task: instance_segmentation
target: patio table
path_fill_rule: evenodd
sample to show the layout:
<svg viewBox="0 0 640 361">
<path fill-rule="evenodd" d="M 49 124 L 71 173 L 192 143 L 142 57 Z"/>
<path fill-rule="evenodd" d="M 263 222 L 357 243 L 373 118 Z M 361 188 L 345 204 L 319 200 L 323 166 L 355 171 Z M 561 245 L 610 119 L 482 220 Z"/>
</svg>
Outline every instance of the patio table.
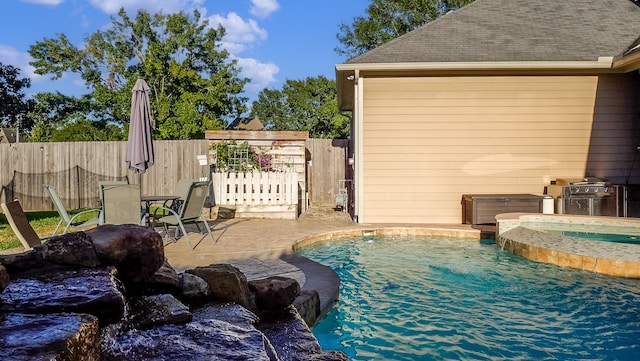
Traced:
<svg viewBox="0 0 640 361">
<path fill-rule="evenodd" d="M 150 226 L 151 224 L 151 217 L 150 208 L 152 204 L 156 203 L 160 204 L 161 203 L 163 207 L 169 208 L 173 209 L 178 202 L 175 202 L 181 198 L 175 195 L 148 195 L 144 196 L 141 196 L 141 202 L 145 202 L 145 210 L 147 217 L 147 221 Z M 171 207 L 167 207 L 168 202 L 171 202 Z M 178 211 L 174 209 L 176 212 Z"/>
</svg>

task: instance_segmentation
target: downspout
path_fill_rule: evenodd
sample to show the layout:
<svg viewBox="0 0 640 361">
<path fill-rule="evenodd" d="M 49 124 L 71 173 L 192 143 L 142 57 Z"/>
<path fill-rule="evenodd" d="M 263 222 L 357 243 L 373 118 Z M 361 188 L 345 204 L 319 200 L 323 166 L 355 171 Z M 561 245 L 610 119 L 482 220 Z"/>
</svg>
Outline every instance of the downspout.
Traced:
<svg viewBox="0 0 640 361">
<path fill-rule="evenodd" d="M 357 68 L 354 72 L 354 104 L 353 108 L 354 116 L 354 128 L 353 132 L 354 140 L 354 196 L 355 200 L 354 205 L 354 219 L 357 223 L 361 223 L 364 218 L 363 209 L 363 141 L 363 101 L 363 83 L 364 79 L 360 77 L 360 73 Z"/>
</svg>

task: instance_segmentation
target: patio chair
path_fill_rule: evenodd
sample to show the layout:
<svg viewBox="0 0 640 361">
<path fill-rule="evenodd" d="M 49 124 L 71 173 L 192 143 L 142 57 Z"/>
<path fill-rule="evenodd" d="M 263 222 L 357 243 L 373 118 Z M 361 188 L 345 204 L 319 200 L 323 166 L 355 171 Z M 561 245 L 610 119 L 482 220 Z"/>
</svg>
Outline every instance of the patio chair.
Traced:
<svg viewBox="0 0 640 361">
<path fill-rule="evenodd" d="M 134 224 L 145 225 L 144 211 L 142 210 L 140 197 L 140 187 L 138 184 L 116 183 L 104 183 L 100 185 L 100 197 L 102 208 L 99 224 Z"/>
<path fill-rule="evenodd" d="M 52 236 L 56 235 L 57 231 L 64 222 L 66 226 L 61 234 L 65 234 L 70 228 L 79 230 L 98 225 L 100 209 L 89 209 L 78 213 L 72 216 L 68 213 L 55 187 L 49 184 L 43 184 L 44 187 L 61 219 L 54 230 Z M 94 213 L 96 217 L 82 221 L 77 221 L 77 219 L 88 213 Z"/>
<path fill-rule="evenodd" d="M 164 207 L 170 208 L 176 212 L 179 212 L 181 206 L 183 202 L 187 199 L 191 185 L 198 181 L 195 179 L 180 179 L 175 186 L 173 195 L 181 197 L 180 199 L 173 201 L 168 202 L 167 204 L 163 204 Z"/>
<path fill-rule="evenodd" d="M 42 241 L 30 224 L 25 214 L 21 205 L 18 200 L 15 200 L 10 202 L 0 204 L 1 208 L 7 219 L 9 224 L 17 238 L 19 239 L 26 251 L 29 250 L 36 246 L 41 245 Z"/>
<path fill-rule="evenodd" d="M 191 223 L 196 224 L 199 232 L 202 232 L 198 222 L 202 222 L 207 232 L 215 245 L 216 241 L 208 224 L 202 212 L 209 188 L 210 181 L 197 181 L 191 183 L 189 190 L 186 197 L 177 212 L 170 208 L 166 207 L 158 207 L 169 215 L 156 219 L 154 216 L 154 229 L 157 223 L 163 224 L 165 231 L 165 236 L 169 231 L 169 226 L 175 226 L 175 234 L 174 239 L 177 240 L 180 233 L 181 232 L 190 248 L 193 249 L 184 225 Z"/>
</svg>

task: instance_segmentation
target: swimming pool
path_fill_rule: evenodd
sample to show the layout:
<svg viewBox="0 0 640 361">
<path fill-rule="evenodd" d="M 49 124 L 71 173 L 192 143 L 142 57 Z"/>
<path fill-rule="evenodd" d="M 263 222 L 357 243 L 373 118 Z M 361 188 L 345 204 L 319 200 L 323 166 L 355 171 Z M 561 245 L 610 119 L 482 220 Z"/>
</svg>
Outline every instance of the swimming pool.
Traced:
<svg viewBox="0 0 640 361">
<path fill-rule="evenodd" d="M 494 244 L 483 244 L 475 240 L 425 236 L 377 237 L 339 239 L 312 244 L 298 250 L 299 254 L 329 266 L 337 272 L 341 280 L 340 300 L 336 306 L 313 330 L 324 350 L 341 350 L 354 360 L 429 360 L 452 359 L 494 360 L 567 359 L 635 359 L 640 352 L 640 280 L 618 278 L 533 262 L 502 250 Z"/>
</svg>

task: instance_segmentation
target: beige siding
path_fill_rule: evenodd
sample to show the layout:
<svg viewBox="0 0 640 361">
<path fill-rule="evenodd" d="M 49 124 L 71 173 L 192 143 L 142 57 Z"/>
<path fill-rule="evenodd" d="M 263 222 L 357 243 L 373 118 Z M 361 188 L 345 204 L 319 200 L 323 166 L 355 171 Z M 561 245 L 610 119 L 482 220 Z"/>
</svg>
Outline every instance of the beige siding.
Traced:
<svg viewBox="0 0 640 361">
<path fill-rule="evenodd" d="M 492 193 L 541 193 L 551 179 L 585 177 L 594 118 L 603 113 L 625 125 L 638 118 L 637 109 L 630 111 L 629 101 L 598 89 L 598 76 L 531 76 L 525 77 L 490 77 L 372 78 L 363 80 L 363 112 L 362 119 L 363 141 L 362 161 L 363 171 L 361 222 L 461 223 L 461 194 Z M 611 122 L 607 127 L 607 145 L 612 139 L 628 137 L 628 129 Z"/>
</svg>

